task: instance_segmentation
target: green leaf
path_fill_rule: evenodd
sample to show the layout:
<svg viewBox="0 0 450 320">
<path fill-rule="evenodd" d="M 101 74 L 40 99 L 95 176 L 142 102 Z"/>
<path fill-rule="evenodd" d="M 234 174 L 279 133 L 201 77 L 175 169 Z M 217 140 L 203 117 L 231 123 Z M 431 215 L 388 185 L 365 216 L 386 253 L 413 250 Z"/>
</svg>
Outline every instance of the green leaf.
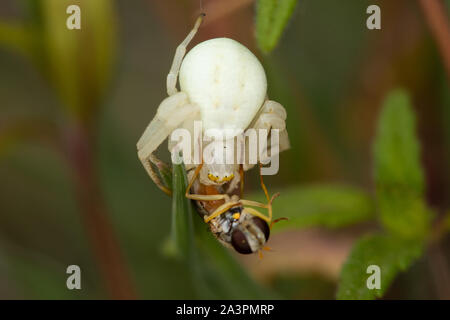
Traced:
<svg viewBox="0 0 450 320">
<path fill-rule="evenodd" d="M 415 118 L 410 105 L 410 99 L 404 91 L 398 90 L 393 92 L 387 97 L 380 116 L 374 148 L 376 194 L 382 223 L 387 229 L 396 234 L 407 237 L 425 236 L 429 228 L 431 215 L 426 206 L 424 199 L 424 177 L 420 162 L 420 147 L 415 132 Z"/>
<path fill-rule="evenodd" d="M 445 0 L 444 3 L 446 5 L 447 9 L 447 13 L 450 14 L 450 0 Z"/>
<path fill-rule="evenodd" d="M 258 0 L 256 6 L 256 38 L 259 46 L 262 51 L 267 53 L 273 50 L 277 44 L 293 12 L 298 0 Z"/>
<path fill-rule="evenodd" d="M 290 220 L 280 222 L 274 225 L 274 230 L 278 231 L 286 229 L 301 228 L 316 226 L 322 226 L 330 228 L 337 228 L 367 220 L 373 217 L 374 210 L 372 201 L 365 191 L 354 187 L 339 185 L 316 185 L 314 186 L 298 186 L 280 191 L 280 196 L 274 200 L 273 209 L 274 219 L 281 217 L 286 217 Z M 262 202 L 266 202 L 263 194 L 251 195 L 248 199 Z"/>
<path fill-rule="evenodd" d="M 190 200 L 185 197 L 185 193 L 188 183 L 184 166 L 173 164 L 173 180 L 172 234 L 171 243 L 165 247 L 173 250 L 191 272 L 193 285 L 197 288 L 198 298 L 209 299 L 253 299 L 274 298 L 275 296 L 254 281 L 243 268 L 231 255 L 228 249 L 221 245 L 214 237 L 201 217 L 195 213 Z"/>
<path fill-rule="evenodd" d="M 98 292 L 86 275 L 82 284 L 83 290 L 68 290 L 66 286 L 66 282 L 68 275 L 66 272 L 68 265 L 42 253 L 14 245 L 1 237 L 0 254 L 0 258 L 2 262 L 0 265 L 0 280 L 5 283 L 7 299 L 84 299 L 93 299 L 98 298 Z"/>
<path fill-rule="evenodd" d="M 342 268 L 337 296 L 338 299 L 374 299 L 383 295 L 399 272 L 404 271 L 422 254 L 422 242 L 415 240 L 407 240 L 393 236 L 379 235 L 373 235 L 364 238 L 358 241 L 353 248 L 349 257 Z M 367 268 L 372 265 L 377 265 L 380 269 L 380 289 L 368 289 L 367 283 L 373 283 L 368 278 L 374 275 L 374 271 L 368 272 Z"/>
<path fill-rule="evenodd" d="M 171 190 L 172 186 L 172 173 L 170 169 L 166 164 L 162 163 L 157 168 L 158 171 L 163 183 L 164 183 L 167 188 Z"/>
<path fill-rule="evenodd" d="M 172 183 L 173 182 L 172 188 L 173 192 L 172 205 L 172 226 L 171 241 L 173 248 L 175 254 L 186 260 L 191 259 L 194 253 L 194 234 L 192 218 L 193 214 L 191 203 L 185 196 L 185 191 L 187 187 L 187 179 L 184 168 L 184 165 L 173 165 Z"/>
<path fill-rule="evenodd" d="M 69 30 L 66 26 L 66 9 L 74 1 L 66 0 L 43 0 L 39 1 L 25 1 L 22 6 L 29 12 L 22 25 L 8 25 L 0 24 L 0 42 L 31 57 L 34 64 L 44 75 L 56 91 L 64 106 L 74 115 L 84 120 L 92 117 L 97 110 L 108 87 L 115 61 L 116 43 L 114 4 L 108 0 L 98 0 L 94 1 L 80 0 L 76 3 L 82 8 L 81 30 Z"/>
</svg>

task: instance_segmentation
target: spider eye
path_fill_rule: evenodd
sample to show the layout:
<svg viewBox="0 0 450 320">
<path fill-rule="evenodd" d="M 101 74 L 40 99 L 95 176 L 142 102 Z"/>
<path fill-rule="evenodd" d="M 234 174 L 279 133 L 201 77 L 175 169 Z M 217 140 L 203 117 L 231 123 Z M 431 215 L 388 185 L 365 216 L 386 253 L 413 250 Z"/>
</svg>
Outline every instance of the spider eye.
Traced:
<svg viewBox="0 0 450 320">
<path fill-rule="evenodd" d="M 222 180 L 227 182 L 232 180 L 234 178 L 234 174 L 230 174 L 229 176 L 225 176 Z"/>
<path fill-rule="evenodd" d="M 218 181 L 218 177 L 210 173 L 209 172 L 208 177 L 211 181 L 216 182 Z"/>
<path fill-rule="evenodd" d="M 248 254 L 252 253 L 252 251 L 245 235 L 241 230 L 237 229 L 235 229 L 232 234 L 231 241 L 231 243 L 234 249 L 238 252 L 242 254 Z"/>
<path fill-rule="evenodd" d="M 253 224 L 260 229 L 263 233 L 265 237 L 266 242 L 268 241 L 270 234 L 270 229 L 266 221 L 258 217 L 253 217 L 252 220 Z"/>
</svg>

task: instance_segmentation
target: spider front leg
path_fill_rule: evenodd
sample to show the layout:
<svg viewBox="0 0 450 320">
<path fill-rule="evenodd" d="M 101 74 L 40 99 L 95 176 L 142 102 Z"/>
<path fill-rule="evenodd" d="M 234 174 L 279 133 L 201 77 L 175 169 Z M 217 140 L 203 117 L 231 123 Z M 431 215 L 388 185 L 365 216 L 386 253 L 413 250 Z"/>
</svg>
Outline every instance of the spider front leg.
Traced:
<svg viewBox="0 0 450 320">
<path fill-rule="evenodd" d="M 146 129 L 137 143 L 138 156 L 148 174 L 157 186 L 165 193 L 171 195 L 171 191 L 164 185 L 152 166 L 160 167 L 165 165 L 162 161 L 157 158 L 153 153 L 166 138 L 179 126 L 187 119 L 196 117 L 199 111 L 195 105 L 190 104 L 186 94 L 181 91 L 163 100 L 160 105 L 155 116 Z"/>
<path fill-rule="evenodd" d="M 167 90 L 169 97 L 164 100 L 158 108 L 156 115 L 145 130 L 137 144 L 138 156 L 144 167 L 149 175 L 158 187 L 164 192 L 171 196 L 171 191 L 162 183 L 158 175 L 153 169 L 152 164 L 159 168 L 166 165 L 162 161 L 157 158 L 153 153 L 171 132 L 181 125 L 182 123 L 194 118 L 199 114 L 199 109 L 194 105 L 190 104 L 186 93 L 178 92 L 176 86 L 179 70 L 186 51 L 187 46 L 195 35 L 205 15 L 201 14 L 198 18 L 193 28 L 186 38 L 177 48 L 173 62 L 169 73 L 167 77 Z"/>
</svg>

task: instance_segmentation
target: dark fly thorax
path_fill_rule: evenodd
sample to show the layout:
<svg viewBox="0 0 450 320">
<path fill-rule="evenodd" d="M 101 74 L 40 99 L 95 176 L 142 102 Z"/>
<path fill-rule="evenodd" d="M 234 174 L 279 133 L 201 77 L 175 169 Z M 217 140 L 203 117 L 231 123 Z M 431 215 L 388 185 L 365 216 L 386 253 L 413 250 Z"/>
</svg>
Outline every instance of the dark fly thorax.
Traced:
<svg viewBox="0 0 450 320">
<path fill-rule="evenodd" d="M 215 236 L 218 239 L 227 246 L 231 246 L 231 239 L 232 233 L 239 223 L 239 221 L 233 217 L 236 213 L 241 214 L 243 209 L 243 206 L 236 206 L 227 211 L 216 218 L 210 221 L 209 225 L 211 231 Z"/>
<path fill-rule="evenodd" d="M 238 220 L 233 217 L 236 213 L 242 214 L 243 206 L 237 206 L 232 208 L 226 212 L 213 219 L 208 223 L 210 230 L 216 238 L 222 242 L 225 246 L 231 246 L 231 236 L 234 229 L 238 224 Z M 204 216 L 210 214 L 202 205 L 200 201 L 196 201 L 196 205 L 200 214 Z"/>
</svg>

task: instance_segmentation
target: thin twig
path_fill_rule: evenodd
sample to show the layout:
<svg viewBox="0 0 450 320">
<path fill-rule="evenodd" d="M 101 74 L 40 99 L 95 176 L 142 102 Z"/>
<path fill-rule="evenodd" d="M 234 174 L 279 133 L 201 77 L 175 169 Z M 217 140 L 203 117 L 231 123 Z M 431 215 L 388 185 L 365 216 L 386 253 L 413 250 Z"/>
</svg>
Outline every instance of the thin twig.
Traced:
<svg viewBox="0 0 450 320">
<path fill-rule="evenodd" d="M 450 299 L 450 280 L 449 265 L 446 257 L 442 249 L 442 242 L 448 233 L 448 214 L 445 214 L 438 219 L 434 224 L 428 244 L 429 244 L 428 257 L 429 267 L 432 275 L 432 279 L 439 299 Z"/>
<path fill-rule="evenodd" d="M 429 258 L 428 260 L 434 285 L 436 290 L 436 293 L 439 299 L 443 299 L 447 300 L 450 299 L 450 281 L 449 266 L 445 255 L 441 248 L 440 244 L 434 243 L 429 250 Z"/>
<path fill-rule="evenodd" d="M 450 27 L 448 17 L 446 14 L 446 8 L 444 4 L 441 0 L 418 0 L 421 6 L 427 21 L 437 45 L 441 54 L 446 71 L 449 82 L 450 80 Z"/>
</svg>

